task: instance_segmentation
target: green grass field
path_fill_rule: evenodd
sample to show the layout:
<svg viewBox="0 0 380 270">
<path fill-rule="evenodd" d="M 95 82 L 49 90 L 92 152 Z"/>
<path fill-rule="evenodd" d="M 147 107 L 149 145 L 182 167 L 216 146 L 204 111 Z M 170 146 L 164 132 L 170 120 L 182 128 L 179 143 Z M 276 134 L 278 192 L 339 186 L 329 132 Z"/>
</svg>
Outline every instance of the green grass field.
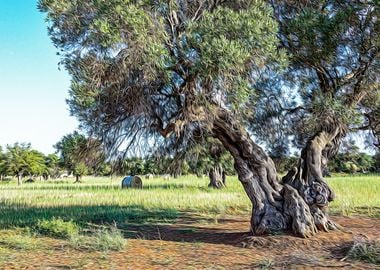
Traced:
<svg viewBox="0 0 380 270">
<path fill-rule="evenodd" d="M 274 254 L 285 247 L 280 244 L 257 257 L 257 250 L 245 249 L 230 243 L 231 239 L 238 239 L 247 231 L 251 205 L 241 185 L 236 177 L 229 177 L 227 181 L 228 187 L 222 190 L 207 189 L 208 179 L 187 176 L 177 179 L 143 179 L 144 189 L 120 189 L 121 178 L 85 178 L 82 183 L 74 184 L 74 180 L 25 183 L 19 187 L 15 181 L 0 183 L 0 269 L 122 269 L 126 265 L 134 265 L 136 269 L 223 269 L 238 268 L 250 269 L 250 263 L 255 262 L 262 266 L 262 261 L 268 262 L 267 254 Z M 327 179 L 338 196 L 330 209 L 335 215 L 361 215 L 380 218 L 380 175 L 334 177 Z M 373 258 L 377 258 L 380 251 L 377 241 L 374 245 L 366 243 L 355 244 L 348 255 L 355 260 L 377 263 Z M 343 245 L 348 241 L 347 234 L 342 233 L 331 237 L 335 239 L 331 246 Z M 361 233 L 372 235 L 374 220 L 366 221 L 364 229 L 351 228 Z M 328 248 L 317 245 L 313 256 L 319 260 Z M 330 253 L 328 263 L 337 264 L 340 257 L 332 261 Z M 282 254 L 269 262 L 282 261 Z M 226 255 L 230 256 L 223 263 L 218 260 Z M 215 268 L 215 258 L 222 267 Z M 237 262 L 236 258 L 237 254 L 243 254 Z M 367 265 L 362 265 L 358 268 L 366 269 Z M 308 250 L 304 257 L 311 256 Z"/>
<path fill-rule="evenodd" d="M 236 177 L 229 177 L 227 181 L 228 187 L 222 190 L 207 189 L 208 179 L 191 176 L 185 176 L 177 179 L 164 180 L 159 178 L 151 179 L 143 179 L 144 186 L 142 190 L 120 188 L 120 178 L 85 178 L 83 182 L 78 184 L 72 184 L 73 180 L 40 182 L 25 184 L 18 187 L 14 181 L 0 184 L 0 228 L 7 228 L 33 226 L 39 220 L 60 217 L 65 220 L 72 220 L 78 224 L 101 223 L 115 223 L 119 224 L 153 222 L 159 223 L 169 221 L 181 215 L 194 213 L 211 217 L 216 217 L 223 214 L 248 214 L 251 210 L 251 205 L 241 185 Z M 358 214 L 376 217 L 380 217 L 380 175 L 355 176 L 334 177 L 327 179 L 338 196 L 329 209 L 335 214 L 350 215 Z"/>
</svg>

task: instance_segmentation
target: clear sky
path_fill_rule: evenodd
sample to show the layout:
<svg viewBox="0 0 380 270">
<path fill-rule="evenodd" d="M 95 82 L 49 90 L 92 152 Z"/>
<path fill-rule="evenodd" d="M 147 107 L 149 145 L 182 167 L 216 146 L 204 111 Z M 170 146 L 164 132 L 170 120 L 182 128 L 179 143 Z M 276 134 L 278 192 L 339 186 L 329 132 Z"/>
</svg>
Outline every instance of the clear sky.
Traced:
<svg viewBox="0 0 380 270">
<path fill-rule="evenodd" d="M 65 100 L 68 96 L 68 91 L 70 79 L 67 72 L 58 70 L 59 57 L 47 34 L 47 29 L 44 17 L 36 8 L 37 0 L 0 0 L 0 145 L 12 144 L 16 142 L 30 142 L 34 148 L 47 154 L 54 152 L 53 145 L 64 135 L 74 130 L 78 125 L 76 119 L 70 116 Z"/>
</svg>

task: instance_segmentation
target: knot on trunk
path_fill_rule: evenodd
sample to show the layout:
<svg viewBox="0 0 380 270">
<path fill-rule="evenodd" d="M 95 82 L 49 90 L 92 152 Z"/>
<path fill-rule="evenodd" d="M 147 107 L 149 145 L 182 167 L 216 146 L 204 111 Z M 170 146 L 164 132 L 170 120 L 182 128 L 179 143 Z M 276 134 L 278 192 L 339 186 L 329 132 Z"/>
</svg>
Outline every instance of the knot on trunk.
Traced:
<svg viewBox="0 0 380 270">
<path fill-rule="evenodd" d="M 304 198 L 306 202 L 310 205 L 316 205 L 320 207 L 322 207 L 327 206 L 329 202 L 333 201 L 334 197 L 335 199 L 335 195 L 333 192 L 325 182 L 321 182 L 317 181 L 319 182 L 314 182 L 310 185 L 306 187 L 303 193 Z"/>
</svg>

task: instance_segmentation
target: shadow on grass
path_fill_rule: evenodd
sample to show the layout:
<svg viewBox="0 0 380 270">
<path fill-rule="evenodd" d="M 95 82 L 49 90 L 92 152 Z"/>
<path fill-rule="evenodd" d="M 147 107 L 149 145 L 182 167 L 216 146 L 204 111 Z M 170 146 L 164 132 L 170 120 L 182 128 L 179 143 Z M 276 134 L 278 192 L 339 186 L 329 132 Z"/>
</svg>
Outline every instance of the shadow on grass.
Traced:
<svg viewBox="0 0 380 270">
<path fill-rule="evenodd" d="M 113 184 L 85 184 L 87 183 L 81 184 L 75 184 L 66 183 L 59 185 L 51 184 L 45 185 L 41 185 L 25 184 L 21 186 L 6 186 L 6 190 L 66 190 L 85 191 L 104 190 L 108 190 L 112 191 L 117 190 L 139 190 L 137 189 L 122 189 L 121 185 Z M 168 190 L 172 189 L 175 190 L 180 189 L 210 191 L 214 190 L 205 186 L 191 186 L 183 184 L 174 183 L 160 184 L 149 184 L 144 183 L 142 189 L 143 190 L 150 190 L 163 189 Z"/>
<path fill-rule="evenodd" d="M 113 226 L 116 222 L 118 228 L 123 231 L 125 238 L 134 239 L 159 240 L 179 242 L 223 244 L 238 246 L 250 235 L 247 231 L 249 230 L 249 222 L 248 214 L 246 219 L 237 217 L 231 218 L 220 218 L 216 219 L 216 216 L 200 216 L 193 212 L 181 212 L 171 208 L 157 209 L 147 209 L 138 205 L 123 206 L 115 205 L 104 205 L 92 206 L 76 205 L 52 207 L 38 207 L 2 202 L 0 205 L 0 229 L 6 229 L 16 227 L 32 227 L 40 220 L 44 219 L 49 220 L 54 218 L 60 218 L 64 220 L 71 220 L 78 224 L 84 228 L 90 228 L 97 225 Z"/>
<path fill-rule="evenodd" d="M 43 219 L 48 220 L 55 218 L 61 218 L 64 220 L 71 220 L 85 228 L 97 225 L 112 225 L 116 223 L 118 228 L 123 231 L 125 238 L 135 239 L 160 240 L 180 242 L 224 244 L 230 244 L 235 245 L 239 244 L 244 237 L 250 235 L 245 232 L 226 232 L 226 230 L 215 228 L 211 228 L 214 226 L 200 226 L 200 223 L 205 224 L 209 224 L 216 221 L 211 217 L 198 216 L 194 213 L 188 212 L 179 212 L 174 209 L 146 209 L 136 205 L 125 207 L 115 205 L 97 206 L 86 206 L 32 207 L 23 205 L 0 203 L 0 229 L 8 229 L 16 227 L 33 227 L 38 221 Z M 227 223 L 240 222 L 233 219 L 219 219 L 218 222 Z"/>
<path fill-rule="evenodd" d="M 25 205 L 1 203 L 0 206 L 0 228 L 22 227 L 33 226 L 38 220 L 47 219 L 51 219 L 54 217 L 59 217 L 65 220 L 71 220 L 83 226 L 89 223 L 102 224 L 111 224 L 116 222 L 118 224 L 126 224 L 161 223 L 170 222 L 177 218 L 179 214 L 175 209 L 145 209 L 141 206 L 133 205 L 127 207 L 123 207 L 115 205 L 85 206 L 80 205 L 51 207 L 33 207 Z"/>
</svg>

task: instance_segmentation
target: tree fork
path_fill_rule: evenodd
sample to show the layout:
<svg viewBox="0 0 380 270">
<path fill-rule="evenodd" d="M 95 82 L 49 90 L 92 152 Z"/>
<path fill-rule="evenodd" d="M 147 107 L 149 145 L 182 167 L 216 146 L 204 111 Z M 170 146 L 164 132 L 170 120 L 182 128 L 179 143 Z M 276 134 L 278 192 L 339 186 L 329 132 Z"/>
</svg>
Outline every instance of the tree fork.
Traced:
<svg viewBox="0 0 380 270">
<path fill-rule="evenodd" d="M 214 120 L 213 135 L 220 140 L 224 146 L 233 155 L 235 162 L 235 168 L 238 174 L 240 181 L 253 205 L 251 221 L 251 231 L 256 235 L 260 235 L 280 231 L 292 230 L 294 234 L 304 237 L 309 237 L 315 234 L 318 230 L 312 211 L 306 201 L 300 194 L 298 189 L 290 185 L 281 185 L 278 181 L 276 169 L 273 161 L 258 145 L 253 142 L 246 131 L 240 126 L 239 122 L 230 117 L 227 112 L 220 114 L 218 119 Z"/>
<path fill-rule="evenodd" d="M 297 167 L 294 167 L 282 180 L 283 184 L 291 186 L 296 189 L 303 198 L 309 207 L 314 220 L 314 223 L 318 230 L 325 231 L 340 229 L 340 226 L 331 221 L 327 212 L 328 203 L 334 200 L 335 195 L 323 177 L 323 171 L 327 166 L 328 160 L 332 158 L 337 152 L 342 140 L 346 133 L 345 125 L 341 124 L 333 119 L 328 117 L 324 123 L 323 128 L 318 132 L 307 142 L 305 147 L 302 151 Z"/>
</svg>

